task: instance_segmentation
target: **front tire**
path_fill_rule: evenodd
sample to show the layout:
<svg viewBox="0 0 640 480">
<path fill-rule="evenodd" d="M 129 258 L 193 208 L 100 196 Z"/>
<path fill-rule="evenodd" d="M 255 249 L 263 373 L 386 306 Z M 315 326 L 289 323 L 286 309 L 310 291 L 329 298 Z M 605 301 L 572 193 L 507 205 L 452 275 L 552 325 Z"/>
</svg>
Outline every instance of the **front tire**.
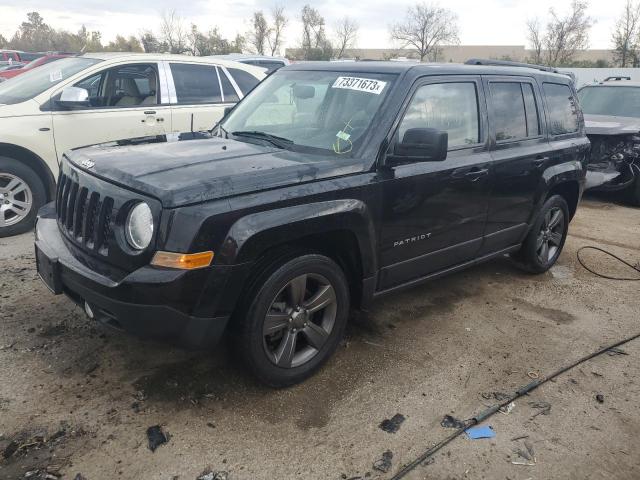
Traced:
<svg viewBox="0 0 640 480">
<path fill-rule="evenodd" d="M 568 206 L 564 198 L 558 195 L 554 195 L 547 200 L 542 207 L 535 222 L 525 240 L 520 251 L 516 254 L 516 258 L 524 269 L 530 272 L 539 274 L 547 271 L 555 264 L 563 249 L 568 231 L 569 219 L 569 213 Z"/>
<path fill-rule="evenodd" d="M 636 175 L 634 183 L 630 186 L 627 192 L 627 200 L 631 205 L 640 207 L 640 171 L 639 169 Z"/>
<path fill-rule="evenodd" d="M 0 238 L 7 237 L 27 232 L 33 228 L 39 208 L 46 202 L 46 191 L 43 183 L 37 174 L 30 168 L 21 162 L 12 158 L 0 156 Z"/>
<path fill-rule="evenodd" d="M 315 373 L 333 354 L 343 336 L 349 312 L 349 291 L 344 271 L 332 260 L 319 254 L 306 254 L 266 270 L 258 278 L 248 298 L 252 299 L 241 321 L 238 350 L 249 370 L 258 380 L 272 387 L 285 387 L 301 382 Z"/>
</svg>

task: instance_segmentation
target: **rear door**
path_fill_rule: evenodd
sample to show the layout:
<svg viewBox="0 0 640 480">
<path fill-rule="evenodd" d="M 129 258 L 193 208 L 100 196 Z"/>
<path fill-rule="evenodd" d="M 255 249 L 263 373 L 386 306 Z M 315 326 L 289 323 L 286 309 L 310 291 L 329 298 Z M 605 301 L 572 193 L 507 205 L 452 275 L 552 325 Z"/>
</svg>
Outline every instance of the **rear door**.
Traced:
<svg viewBox="0 0 640 480">
<path fill-rule="evenodd" d="M 58 158 L 68 149 L 110 141 L 165 134 L 171 131 L 171 113 L 165 86 L 160 80 L 157 63 L 129 63 L 108 68 L 92 74 L 75 83 L 73 86 L 86 89 L 89 94 L 90 106 L 67 110 L 57 107 L 56 101 L 60 96 L 61 90 L 52 94 L 53 118 L 53 129 Z"/>
<path fill-rule="evenodd" d="M 541 95 L 538 84 L 532 77 L 485 76 L 483 80 L 487 97 L 492 148 L 491 154 L 492 160 L 491 165 L 493 184 L 489 206 L 485 236 L 482 253 L 490 253 L 519 243 L 527 230 L 536 199 L 540 189 L 542 172 L 550 163 L 551 147 L 547 139 Z"/>
<path fill-rule="evenodd" d="M 224 68 L 210 64 L 178 62 L 166 62 L 168 66 L 166 70 L 171 91 L 170 96 L 172 107 L 172 124 L 174 132 L 201 131 L 210 130 L 223 117 L 225 108 L 234 105 L 242 95 L 237 87 L 227 74 Z"/>
<path fill-rule="evenodd" d="M 428 77 L 418 84 L 398 125 L 393 143 L 397 142 L 409 128 L 432 128 L 447 131 L 449 136 L 447 160 L 435 162 L 417 162 L 394 166 L 382 186 L 382 215 L 379 244 L 381 269 L 378 288 L 385 290 L 464 262 L 474 257 L 480 248 L 485 225 L 490 187 L 488 171 L 491 158 L 488 152 L 486 114 L 481 82 L 479 76 L 457 76 L 453 77 Z"/>
</svg>

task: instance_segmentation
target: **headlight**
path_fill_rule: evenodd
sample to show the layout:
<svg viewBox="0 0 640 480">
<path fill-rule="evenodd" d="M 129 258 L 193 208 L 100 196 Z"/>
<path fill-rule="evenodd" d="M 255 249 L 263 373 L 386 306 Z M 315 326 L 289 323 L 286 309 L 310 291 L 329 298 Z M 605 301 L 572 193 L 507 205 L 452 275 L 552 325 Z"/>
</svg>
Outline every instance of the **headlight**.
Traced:
<svg viewBox="0 0 640 480">
<path fill-rule="evenodd" d="M 125 233 L 126 239 L 131 247 L 138 250 L 142 250 L 148 247 L 152 239 L 154 226 L 152 213 L 150 208 L 145 202 L 140 202 L 129 211 L 125 225 Z"/>
</svg>

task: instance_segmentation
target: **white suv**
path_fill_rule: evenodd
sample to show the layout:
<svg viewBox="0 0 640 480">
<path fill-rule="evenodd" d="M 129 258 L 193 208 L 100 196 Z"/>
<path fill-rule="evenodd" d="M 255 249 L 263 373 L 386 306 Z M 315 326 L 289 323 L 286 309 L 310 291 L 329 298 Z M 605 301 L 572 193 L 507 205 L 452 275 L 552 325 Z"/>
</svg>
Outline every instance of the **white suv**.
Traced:
<svg viewBox="0 0 640 480">
<path fill-rule="evenodd" d="M 233 105 L 265 77 L 264 69 L 219 59 L 162 54 L 100 53 L 69 57 L 43 66 L 0 84 L 0 238 L 24 232 L 32 228 L 38 208 L 54 197 L 59 160 L 66 150 L 104 142 L 179 132 L 209 130 L 223 116 L 225 108 Z"/>
</svg>

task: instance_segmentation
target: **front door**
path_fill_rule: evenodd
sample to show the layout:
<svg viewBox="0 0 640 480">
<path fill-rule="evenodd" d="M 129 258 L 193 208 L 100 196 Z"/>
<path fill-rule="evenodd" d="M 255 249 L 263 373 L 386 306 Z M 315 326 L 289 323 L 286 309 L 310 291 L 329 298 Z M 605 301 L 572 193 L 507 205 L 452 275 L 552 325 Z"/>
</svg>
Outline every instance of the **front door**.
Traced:
<svg viewBox="0 0 640 480">
<path fill-rule="evenodd" d="M 89 106 L 65 110 L 56 107 L 56 100 L 61 92 L 55 93 L 52 97 L 53 113 L 53 128 L 58 160 L 66 150 L 99 143 L 148 136 L 161 135 L 171 132 L 171 114 L 168 98 L 161 90 L 156 63 L 135 63 L 117 66 L 96 73 L 77 82 L 74 86 L 86 89 L 89 93 Z"/>
<path fill-rule="evenodd" d="M 418 84 L 399 124 L 392 143 L 399 142 L 409 128 L 432 128 L 448 132 L 448 155 L 445 161 L 409 163 L 392 167 L 386 180 L 382 180 L 382 220 L 379 243 L 381 247 L 380 260 L 381 269 L 378 290 L 385 290 L 464 262 L 474 257 L 480 249 L 485 225 L 490 187 L 489 165 L 491 158 L 487 150 L 487 126 L 481 82 L 478 76 L 430 77 Z"/>
</svg>

